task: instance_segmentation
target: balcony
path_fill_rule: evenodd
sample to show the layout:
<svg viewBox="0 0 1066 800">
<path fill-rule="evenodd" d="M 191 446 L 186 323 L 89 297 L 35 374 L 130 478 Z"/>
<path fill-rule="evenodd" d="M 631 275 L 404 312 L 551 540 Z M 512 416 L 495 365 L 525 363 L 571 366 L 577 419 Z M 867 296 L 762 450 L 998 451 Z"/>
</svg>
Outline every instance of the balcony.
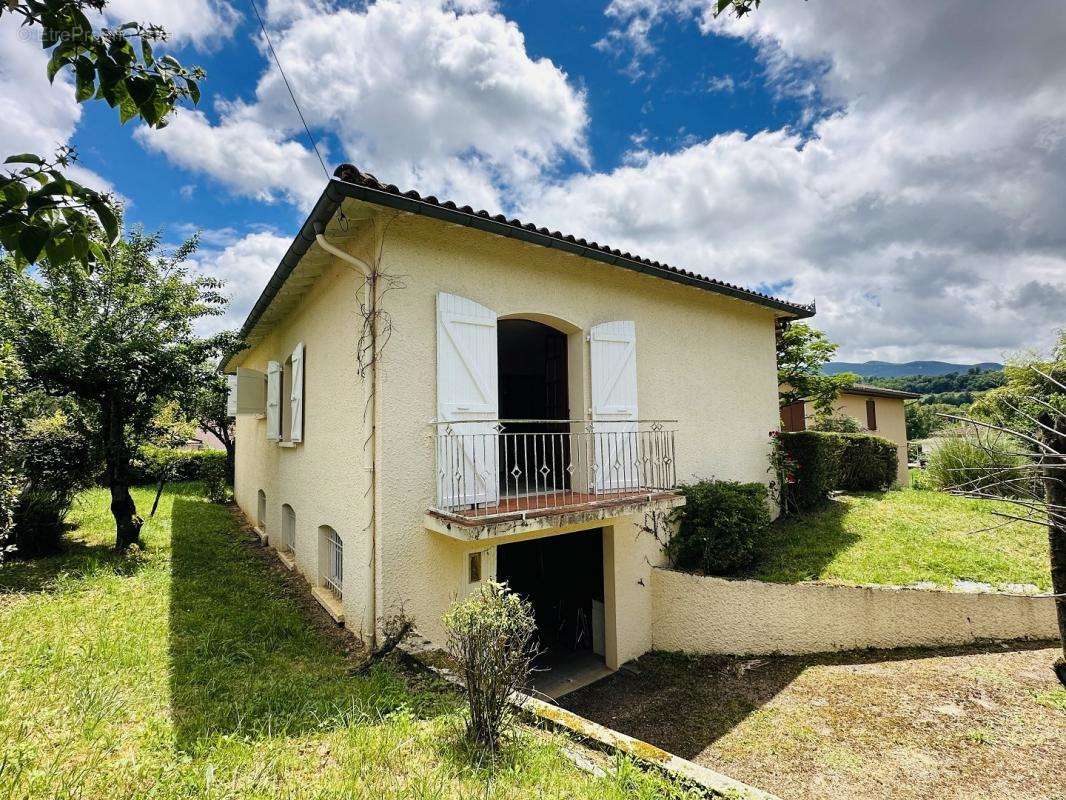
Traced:
<svg viewBox="0 0 1066 800">
<path fill-rule="evenodd" d="M 677 492 L 675 433 L 672 420 L 609 421 L 525 420 L 476 420 L 436 424 L 435 442 L 437 477 L 437 503 L 427 512 L 427 528 L 463 539 L 563 526 L 633 512 L 652 504 L 673 507 L 683 502 Z"/>
</svg>

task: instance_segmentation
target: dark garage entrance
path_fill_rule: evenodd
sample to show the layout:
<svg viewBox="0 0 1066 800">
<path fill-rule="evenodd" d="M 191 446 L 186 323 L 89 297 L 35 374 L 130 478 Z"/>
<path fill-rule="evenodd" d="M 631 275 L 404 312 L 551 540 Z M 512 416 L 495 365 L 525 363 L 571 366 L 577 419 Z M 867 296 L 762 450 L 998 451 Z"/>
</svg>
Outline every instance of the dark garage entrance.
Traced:
<svg viewBox="0 0 1066 800">
<path fill-rule="evenodd" d="M 536 618 L 541 656 L 538 660 L 539 671 L 534 677 L 534 687 L 540 692 L 554 698 L 585 685 L 609 673 L 604 664 L 605 635 L 603 552 L 603 529 L 595 529 L 502 545 L 497 548 L 497 578 L 531 603 Z"/>
</svg>

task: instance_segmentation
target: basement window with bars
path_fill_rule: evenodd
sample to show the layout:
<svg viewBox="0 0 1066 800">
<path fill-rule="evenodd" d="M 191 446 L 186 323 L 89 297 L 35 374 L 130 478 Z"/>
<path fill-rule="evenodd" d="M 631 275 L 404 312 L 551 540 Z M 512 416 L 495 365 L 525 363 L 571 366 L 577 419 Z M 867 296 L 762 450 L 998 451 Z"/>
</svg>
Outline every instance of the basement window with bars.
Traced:
<svg viewBox="0 0 1066 800">
<path fill-rule="evenodd" d="M 339 601 L 343 599 L 342 593 L 343 577 L 343 543 L 338 533 L 332 528 L 328 526 L 323 526 L 319 529 L 320 535 L 320 572 L 321 584 Z"/>
<path fill-rule="evenodd" d="M 288 553 L 295 553 L 296 539 L 296 516 L 292 507 L 285 503 L 282 507 L 282 540 L 281 544 L 283 552 Z"/>
<path fill-rule="evenodd" d="M 266 497 L 265 492 L 261 489 L 259 489 L 257 495 L 257 515 L 256 520 L 257 528 L 261 531 L 265 531 L 266 523 Z"/>
</svg>

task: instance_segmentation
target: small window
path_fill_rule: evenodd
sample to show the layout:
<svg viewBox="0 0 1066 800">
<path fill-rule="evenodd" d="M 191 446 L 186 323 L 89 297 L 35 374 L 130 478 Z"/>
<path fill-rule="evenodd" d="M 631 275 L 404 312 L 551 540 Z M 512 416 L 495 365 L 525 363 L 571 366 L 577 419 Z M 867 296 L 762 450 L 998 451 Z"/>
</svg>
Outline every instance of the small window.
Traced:
<svg viewBox="0 0 1066 800">
<path fill-rule="evenodd" d="M 867 428 L 870 430 L 877 430 L 876 409 L 876 405 L 875 400 L 869 398 L 866 403 Z"/>
<path fill-rule="evenodd" d="M 295 553 L 296 539 L 296 516 L 292 507 L 285 503 L 282 507 L 282 551 L 288 553 Z"/>
<path fill-rule="evenodd" d="M 265 531 L 266 505 L 266 496 L 264 491 L 260 488 L 257 495 L 257 511 L 256 522 L 257 528 L 261 531 Z"/>
<path fill-rule="evenodd" d="M 319 528 L 320 544 L 320 581 L 338 601 L 343 599 L 342 591 L 343 581 L 343 543 L 338 533 L 332 528 L 328 526 L 323 526 Z"/>
<path fill-rule="evenodd" d="M 468 582 L 472 584 L 480 582 L 482 577 L 482 552 L 469 553 L 468 562 Z"/>
</svg>

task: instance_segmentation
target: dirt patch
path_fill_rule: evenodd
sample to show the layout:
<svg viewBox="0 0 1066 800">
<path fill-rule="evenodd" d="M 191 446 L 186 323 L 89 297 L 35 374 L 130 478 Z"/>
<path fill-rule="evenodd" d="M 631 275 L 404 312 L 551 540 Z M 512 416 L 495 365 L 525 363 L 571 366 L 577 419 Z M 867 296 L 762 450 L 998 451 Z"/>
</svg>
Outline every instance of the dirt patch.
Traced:
<svg viewBox="0 0 1066 800">
<path fill-rule="evenodd" d="M 899 798 L 1057 800 L 1066 799 L 1066 696 L 1049 668 L 1060 651 L 1045 644 L 928 650 L 875 651 L 818 656 L 745 659 L 648 654 L 610 678 L 563 698 L 565 708 L 785 798 Z"/>
</svg>

